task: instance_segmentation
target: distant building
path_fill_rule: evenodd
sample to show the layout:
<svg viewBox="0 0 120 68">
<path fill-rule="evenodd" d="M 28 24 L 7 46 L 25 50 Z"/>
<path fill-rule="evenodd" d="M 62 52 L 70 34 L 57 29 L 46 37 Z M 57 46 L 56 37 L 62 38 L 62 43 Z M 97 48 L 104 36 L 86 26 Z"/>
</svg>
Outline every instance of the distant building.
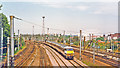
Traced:
<svg viewBox="0 0 120 68">
<path fill-rule="evenodd" d="M 110 34 L 111 38 L 112 39 L 116 39 L 120 38 L 120 33 L 116 33 L 114 34 Z"/>
<path fill-rule="evenodd" d="M 105 43 L 105 41 L 98 40 L 98 42 L 103 43 Z"/>
<path fill-rule="evenodd" d="M 86 35 L 86 41 L 91 40 L 92 40 L 92 36 L 88 35 L 87 37 Z M 102 37 L 99 35 L 93 35 L 93 39 L 95 40 L 97 38 Z"/>
<path fill-rule="evenodd" d="M 101 36 L 95 35 L 94 34 L 93 39 L 99 38 Z"/>
</svg>

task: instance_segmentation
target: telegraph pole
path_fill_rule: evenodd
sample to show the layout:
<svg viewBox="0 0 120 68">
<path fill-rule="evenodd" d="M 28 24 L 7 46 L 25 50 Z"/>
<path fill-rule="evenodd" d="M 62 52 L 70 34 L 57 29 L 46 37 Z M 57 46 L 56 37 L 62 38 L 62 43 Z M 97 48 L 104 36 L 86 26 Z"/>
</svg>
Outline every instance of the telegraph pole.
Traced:
<svg viewBox="0 0 120 68">
<path fill-rule="evenodd" d="M 1 26 L 1 61 L 4 59 L 2 58 L 3 56 L 3 28 Z"/>
<path fill-rule="evenodd" d="M 65 31 L 64 29 L 63 38 L 63 44 L 65 44 Z"/>
<path fill-rule="evenodd" d="M 82 34 L 82 30 L 80 30 L 80 60 L 82 60 L 81 55 L 81 44 Z"/>
<path fill-rule="evenodd" d="M 44 24 L 45 26 L 44 21 L 45 16 L 41 17 L 43 18 L 43 28 L 42 35 L 43 36 L 42 39 L 43 42 L 45 38 L 44 37 L 45 31 L 44 27 L 45 29 Z"/>
<path fill-rule="evenodd" d="M 9 47 L 10 43 L 9 42 L 10 38 L 8 36 L 7 41 L 7 66 L 9 67 L 10 66 L 9 63 L 9 55 L 10 51 L 9 53 Z"/>
<path fill-rule="evenodd" d="M 10 16 L 10 28 L 11 40 L 11 66 L 14 66 L 14 16 Z"/>
<path fill-rule="evenodd" d="M 19 49 L 19 29 L 18 31 L 18 51 Z"/>
</svg>

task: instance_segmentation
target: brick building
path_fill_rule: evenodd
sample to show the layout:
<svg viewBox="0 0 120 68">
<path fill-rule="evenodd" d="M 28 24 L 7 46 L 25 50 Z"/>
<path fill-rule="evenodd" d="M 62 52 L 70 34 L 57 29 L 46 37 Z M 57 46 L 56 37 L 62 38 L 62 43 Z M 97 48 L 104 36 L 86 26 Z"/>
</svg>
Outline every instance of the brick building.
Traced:
<svg viewBox="0 0 120 68">
<path fill-rule="evenodd" d="M 120 33 L 116 33 L 114 34 L 110 34 L 111 38 L 112 39 L 116 39 L 120 38 Z"/>
</svg>

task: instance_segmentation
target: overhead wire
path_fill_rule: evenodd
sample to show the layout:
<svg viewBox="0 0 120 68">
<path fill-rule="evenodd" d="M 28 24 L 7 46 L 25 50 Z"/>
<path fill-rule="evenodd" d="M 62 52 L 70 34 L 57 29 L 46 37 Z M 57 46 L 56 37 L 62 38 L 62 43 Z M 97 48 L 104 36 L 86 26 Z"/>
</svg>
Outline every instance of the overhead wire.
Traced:
<svg viewBox="0 0 120 68">
<path fill-rule="evenodd" d="M 51 30 L 63 31 L 64 33 L 64 31 L 69 32 L 76 33 L 74 34 L 79 34 L 81 32 L 75 31 L 71 31 L 59 29 L 57 29 L 49 27 L 45 27 L 45 28 L 49 28 Z M 41 25 L 33 23 L 35 22 L 26 21 L 26 20 L 15 17 L 17 19 L 27 23 L 35 25 L 40 27 L 44 27 Z M 81 33 L 86 34 L 105 34 L 103 33 L 88 33 L 84 31 Z"/>
<path fill-rule="evenodd" d="M 43 27 L 42 25 L 39 25 L 32 22 L 21 19 L 21 21 L 31 24 L 33 24 L 37 26 Z M 46 28 L 48 28 L 52 30 L 63 31 L 65 31 L 67 30 L 57 29 L 49 27 L 45 27 Z M 66 31 L 68 32 L 78 33 L 80 32 L 70 31 Z"/>
</svg>

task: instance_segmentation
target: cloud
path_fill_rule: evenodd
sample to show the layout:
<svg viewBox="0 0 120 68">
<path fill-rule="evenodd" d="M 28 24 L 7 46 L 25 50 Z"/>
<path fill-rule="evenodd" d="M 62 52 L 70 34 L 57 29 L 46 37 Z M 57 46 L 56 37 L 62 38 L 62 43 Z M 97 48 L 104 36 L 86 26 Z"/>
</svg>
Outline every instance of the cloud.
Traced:
<svg viewBox="0 0 120 68">
<path fill-rule="evenodd" d="M 74 10 L 79 10 L 84 11 L 88 9 L 90 7 L 86 5 L 74 5 L 76 4 L 72 5 L 68 3 L 56 3 L 46 2 L 48 3 L 43 3 L 45 7 L 46 6 L 54 8 L 68 8 Z M 36 4 L 40 4 L 42 3 L 38 3 Z M 75 1 L 75 3 L 76 3 L 76 2 Z"/>
<path fill-rule="evenodd" d="M 52 2 L 41 2 L 43 3 L 39 2 L 33 2 L 33 4 L 38 4 L 49 7 L 56 8 L 68 8 L 74 10 L 79 10 L 83 11 L 88 9 L 90 7 L 86 5 L 78 5 L 80 4 L 76 5 L 77 2 L 72 3 L 72 4 L 68 2 L 69 3 L 64 3 L 58 2 L 60 3 Z M 81 4 L 80 1 L 79 3 Z"/>
<path fill-rule="evenodd" d="M 89 7 L 87 6 L 82 6 L 80 5 L 76 6 L 64 5 L 66 6 L 60 5 L 62 6 L 58 5 L 55 5 L 50 7 L 61 8 L 69 8 L 70 9 L 83 11 L 87 10 Z"/>
<path fill-rule="evenodd" d="M 120 0 L 2 0 L 2 2 L 118 2 Z"/>
<path fill-rule="evenodd" d="M 118 3 L 114 2 L 107 2 L 109 3 L 104 2 L 100 2 L 94 3 L 95 2 L 89 3 L 85 3 L 87 2 L 82 3 L 80 2 L 76 3 L 78 2 L 73 2 L 72 4 L 68 2 L 69 3 L 64 3 L 58 2 L 60 3 L 54 2 L 46 2 L 48 1 L 44 2 L 40 3 L 42 2 L 36 2 L 33 4 L 40 4 L 44 6 L 55 8 L 67 8 L 73 10 L 83 11 L 87 11 L 88 13 L 97 14 L 106 14 L 117 15 Z"/>
<path fill-rule="evenodd" d="M 102 14 L 102 11 L 100 10 L 101 11 L 97 10 L 99 11 L 95 11 L 92 13 L 97 14 Z"/>
<path fill-rule="evenodd" d="M 69 6 L 64 6 L 64 8 L 70 8 L 71 9 L 84 11 L 88 9 L 89 8 L 91 7 L 84 5 L 79 5 L 75 6 L 67 5 Z"/>
<path fill-rule="evenodd" d="M 79 2 L 75 2 L 71 3 L 73 2 L 68 3 L 70 2 L 65 3 L 59 2 L 49 2 L 45 1 L 47 2 L 36 2 L 33 4 L 43 4 L 45 6 L 55 8 L 68 8 L 74 10 L 86 11 L 87 9 L 87 13 L 88 12 L 92 13 L 91 12 L 94 14 L 113 14 L 117 13 L 118 3 L 114 2 L 107 2 L 109 3 L 105 2 L 99 2 L 95 3 L 93 2 L 89 3 L 83 2 L 85 3 Z M 80 4 L 75 4 L 78 3 Z"/>
<path fill-rule="evenodd" d="M 47 5 L 47 6 L 55 8 L 64 8 L 64 6 L 59 4 L 51 4 Z"/>
<path fill-rule="evenodd" d="M 110 14 L 113 15 L 111 14 L 115 15 L 116 14 L 117 16 L 118 10 L 118 4 L 116 3 L 103 3 L 105 4 L 101 4 L 98 6 L 97 7 L 93 12 L 95 14 Z"/>
<path fill-rule="evenodd" d="M 86 6 L 76 6 L 76 9 L 83 10 L 83 11 L 88 9 L 90 7 Z"/>
</svg>

